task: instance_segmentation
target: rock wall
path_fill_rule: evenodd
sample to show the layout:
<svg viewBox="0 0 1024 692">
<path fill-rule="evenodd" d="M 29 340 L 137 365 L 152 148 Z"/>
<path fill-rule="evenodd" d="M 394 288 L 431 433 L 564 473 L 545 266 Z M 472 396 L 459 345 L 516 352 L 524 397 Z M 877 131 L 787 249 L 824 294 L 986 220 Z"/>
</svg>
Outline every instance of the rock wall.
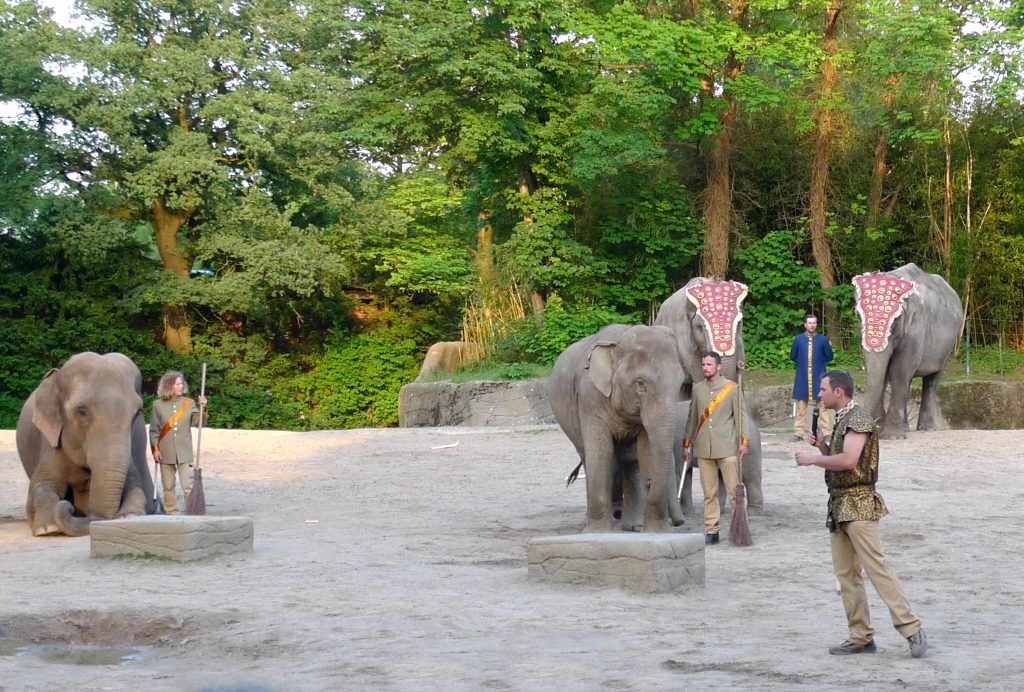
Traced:
<svg viewBox="0 0 1024 692">
<path fill-rule="evenodd" d="M 450 381 L 416 382 L 403 386 L 399 394 L 399 426 L 404 427 L 459 426 L 491 426 L 537 424 L 551 424 L 555 422 L 548 400 L 546 389 L 546 378 L 521 381 L 479 381 L 457 384 Z"/>
<path fill-rule="evenodd" d="M 480 381 L 457 384 L 449 381 L 417 382 L 403 386 L 399 396 L 400 427 L 465 426 L 491 426 L 556 423 L 547 400 L 546 379 L 520 381 Z M 966 382 L 940 383 L 938 393 L 939 409 L 936 421 L 940 429 L 1024 429 L 1024 382 Z M 763 387 L 746 393 L 747 403 L 760 426 L 765 429 L 790 426 L 792 413 L 789 385 Z M 920 401 L 920 387 L 913 387 L 908 410 L 910 429 L 915 430 Z"/>
</svg>

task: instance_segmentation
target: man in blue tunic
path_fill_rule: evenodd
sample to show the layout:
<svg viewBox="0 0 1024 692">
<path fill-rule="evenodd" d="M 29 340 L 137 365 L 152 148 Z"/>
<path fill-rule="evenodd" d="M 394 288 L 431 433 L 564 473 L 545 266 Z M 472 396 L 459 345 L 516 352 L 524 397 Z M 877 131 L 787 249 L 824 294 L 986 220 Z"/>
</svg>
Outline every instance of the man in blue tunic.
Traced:
<svg viewBox="0 0 1024 692">
<path fill-rule="evenodd" d="M 809 402 L 819 390 L 820 381 L 826 370 L 827 365 L 833 360 L 833 353 L 828 339 L 825 335 L 817 333 L 818 319 L 814 314 L 808 313 L 804 319 L 804 333 L 795 337 L 789 358 L 795 363 L 795 376 L 792 397 L 795 402 L 794 435 L 792 441 L 800 441 L 806 439 Z M 813 404 L 819 409 L 818 439 L 825 439 L 831 433 L 833 412 L 822 407 L 819 400 L 814 399 Z"/>
</svg>

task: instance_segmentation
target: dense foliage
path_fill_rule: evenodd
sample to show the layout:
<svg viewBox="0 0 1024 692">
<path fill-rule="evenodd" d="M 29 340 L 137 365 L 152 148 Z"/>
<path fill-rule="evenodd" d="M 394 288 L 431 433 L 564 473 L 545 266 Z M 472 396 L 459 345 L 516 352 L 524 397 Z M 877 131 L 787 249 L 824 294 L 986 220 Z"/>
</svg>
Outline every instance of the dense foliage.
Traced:
<svg viewBox="0 0 1024 692">
<path fill-rule="evenodd" d="M 0 0 L 0 426 L 13 427 L 21 403 L 45 372 L 78 350 L 124 351 L 140 364 L 149 394 L 164 369 L 181 368 L 197 387 L 202 362 L 208 363 L 212 426 L 306 429 L 397 424 L 397 389 L 412 378 L 429 343 L 460 339 L 470 317 L 491 330 L 484 357 L 511 378 L 552 362 L 564 346 L 610 322 L 647 322 L 675 289 L 704 270 L 746 281 L 745 335 L 751 367 L 788 368 L 788 347 L 805 311 L 819 312 L 845 363 L 856 363 L 857 341 L 850 277 L 912 261 L 946 276 L 964 299 L 976 362 L 1015 363 L 1024 343 L 1024 9 L 1020 0 L 805 3 L 754 0 L 634 3 L 599 0 L 401 0 L 294 2 L 287 0 L 77 0 L 75 17 L 58 19 L 35 0 Z M 522 310 L 503 312 L 510 293 Z"/>
</svg>

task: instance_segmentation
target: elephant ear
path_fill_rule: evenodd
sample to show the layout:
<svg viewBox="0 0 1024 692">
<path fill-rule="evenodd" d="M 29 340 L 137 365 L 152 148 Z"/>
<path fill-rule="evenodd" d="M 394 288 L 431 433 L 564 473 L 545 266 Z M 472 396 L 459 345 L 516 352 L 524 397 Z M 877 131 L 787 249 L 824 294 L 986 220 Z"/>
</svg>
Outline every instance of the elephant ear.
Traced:
<svg viewBox="0 0 1024 692">
<path fill-rule="evenodd" d="M 613 342 L 603 341 L 597 343 L 591 352 L 588 363 L 588 376 L 597 389 L 606 397 L 610 396 L 612 387 L 612 378 L 614 370 L 614 354 L 617 344 Z"/>
<path fill-rule="evenodd" d="M 61 403 L 57 383 L 57 375 L 59 369 L 53 368 L 46 374 L 35 392 L 35 398 L 32 421 L 53 448 L 59 447 L 62 426 Z"/>
</svg>

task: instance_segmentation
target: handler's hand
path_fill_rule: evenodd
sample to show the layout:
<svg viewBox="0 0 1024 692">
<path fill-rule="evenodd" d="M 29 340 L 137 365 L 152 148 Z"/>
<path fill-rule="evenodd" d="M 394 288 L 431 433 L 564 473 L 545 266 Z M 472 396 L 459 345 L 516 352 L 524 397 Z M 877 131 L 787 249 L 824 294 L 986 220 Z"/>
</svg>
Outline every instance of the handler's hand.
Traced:
<svg viewBox="0 0 1024 692">
<path fill-rule="evenodd" d="M 685 446 L 682 449 L 682 456 L 684 461 L 688 461 L 690 457 L 690 448 Z"/>
<path fill-rule="evenodd" d="M 738 449 L 738 460 L 742 462 L 749 450 L 749 445 L 741 444 Z"/>
<path fill-rule="evenodd" d="M 802 451 L 795 454 L 795 459 L 798 466 L 805 466 L 814 465 L 817 459 L 821 458 L 820 454 L 816 452 L 806 451 Z"/>
<path fill-rule="evenodd" d="M 815 433 L 809 432 L 807 436 L 807 440 L 811 446 L 817 446 L 817 439 Z"/>
<path fill-rule="evenodd" d="M 198 400 L 200 404 L 201 405 L 205 407 L 207 403 L 207 398 L 203 395 L 198 395 Z"/>
<path fill-rule="evenodd" d="M 162 459 L 162 455 L 159 451 L 155 451 L 153 454 L 154 459 L 157 463 L 161 463 Z"/>
</svg>

